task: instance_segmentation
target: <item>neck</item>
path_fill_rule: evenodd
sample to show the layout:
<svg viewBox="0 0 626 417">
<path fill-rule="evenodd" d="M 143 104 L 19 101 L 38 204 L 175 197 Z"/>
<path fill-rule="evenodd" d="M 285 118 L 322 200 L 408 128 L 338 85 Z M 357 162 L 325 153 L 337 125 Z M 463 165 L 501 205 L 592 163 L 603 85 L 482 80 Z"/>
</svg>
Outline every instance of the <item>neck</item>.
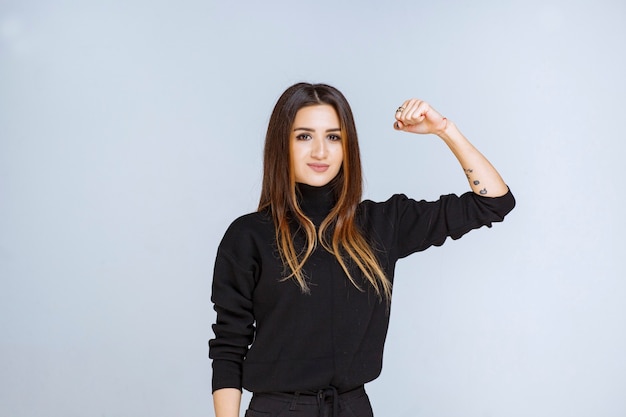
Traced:
<svg viewBox="0 0 626 417">
<path fill-rule="evenodd" d="M 301 183 L 296 183 L 296 191 L 298 198 L 298 202 L 303 211 L 306 216 L 311 217 L 326 216 L 333 208 L 336 202 L 332 187 L 330 183 L 320 187 L 313 186 Z"/>
</svg>

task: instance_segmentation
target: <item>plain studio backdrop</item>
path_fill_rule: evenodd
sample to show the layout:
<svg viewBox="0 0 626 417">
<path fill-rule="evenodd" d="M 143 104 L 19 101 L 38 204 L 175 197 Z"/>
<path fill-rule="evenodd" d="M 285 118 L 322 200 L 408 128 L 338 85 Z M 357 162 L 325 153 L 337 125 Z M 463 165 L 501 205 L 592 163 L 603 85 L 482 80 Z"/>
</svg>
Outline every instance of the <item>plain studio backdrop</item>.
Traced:
<svg viewBox="0 0 626 417">
<path fill-rule="evenodd" d="M 392 126 L 395 109 L 408 97 L 424 98 L 456 124 L 499 170 L 517 197 L 517 207 L 503 222 L 399 261 L 383 375 L 367 386 L 377 416 L 480 417 L 625 417 L 626 409 L 626 292 L 624 196 L 624 122 L 626 87 L 626 4 L 622 1 L 308 1 L 169 1 L 127 0 L 73 1 L 1 0 L 0 5 L 0 415 L 8 417 L 212 416 L 207 342 L 214 316 L 209 300 L 216 247 L 232 219 L 255 210 L 260 190 L 262 145 L 271 108 L 282 91 L 297 81 L 325 82 L 337 86 L 352 104 L 360 136 L 367 198 L 381 200 L 400 192 L 421 200 L 469 190 L 463 171 L 440 139 L 394 132 Z"/>
</svg>

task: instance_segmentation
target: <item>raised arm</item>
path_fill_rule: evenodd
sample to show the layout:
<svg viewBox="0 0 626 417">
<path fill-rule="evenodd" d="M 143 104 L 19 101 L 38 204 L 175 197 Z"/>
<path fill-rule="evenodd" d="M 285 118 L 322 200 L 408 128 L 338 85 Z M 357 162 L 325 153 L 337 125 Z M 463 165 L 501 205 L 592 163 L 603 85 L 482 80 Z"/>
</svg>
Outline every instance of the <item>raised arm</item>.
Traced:
<svg viewBox="0 0 626 417">
<path fill-rule="evenodd" d="M 491 197 L 503 196 L 508 192 L 508 188 L 497 171 L 491 164 L 469 141 L 459 130 L 453 122 L 444 117 L 423 100 L 411 99 L 406 101 L 396 110 L 394 128 L 402 131 L 419 134 L 435 134 L 443 140 L 453 153 L 461 165 L 465 173 L 473 192 L 482 196 Z"/>
</svg>

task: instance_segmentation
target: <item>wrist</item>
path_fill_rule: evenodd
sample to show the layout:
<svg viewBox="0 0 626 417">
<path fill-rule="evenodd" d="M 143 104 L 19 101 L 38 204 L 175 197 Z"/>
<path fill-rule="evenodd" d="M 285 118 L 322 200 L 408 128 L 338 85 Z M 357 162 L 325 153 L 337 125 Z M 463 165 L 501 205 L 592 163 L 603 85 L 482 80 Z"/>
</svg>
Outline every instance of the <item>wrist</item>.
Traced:
<svg viewBox="0 0 626 417">
<path fill-rule="evenodd" d="M 454 122 L 446 118 L 443 118 L 443 122 L 441 127 L 434 133 L 443 140 L 447 142 L 452 139 L 455 135 L 454 131 L 458 131 Z"/>
<path fill-rule="evenodd" d="M 437 136 L 442 137 L 442 135 L 445 135 L 449 125 L 451 123 L 445 116 L 444 118 L 443 116 L 442 121 L 438 129 L 434 132 Z"/>
<path fill-rule="evenodd" d="M 452 121 L 448 121 L 447 125 L 444 130 L 440 132 L 437 136 L 453 151 L 458 150 L 462 150 L 472 146 L 465 136 L 461 133 L 457 127 Z"/>
</svg>

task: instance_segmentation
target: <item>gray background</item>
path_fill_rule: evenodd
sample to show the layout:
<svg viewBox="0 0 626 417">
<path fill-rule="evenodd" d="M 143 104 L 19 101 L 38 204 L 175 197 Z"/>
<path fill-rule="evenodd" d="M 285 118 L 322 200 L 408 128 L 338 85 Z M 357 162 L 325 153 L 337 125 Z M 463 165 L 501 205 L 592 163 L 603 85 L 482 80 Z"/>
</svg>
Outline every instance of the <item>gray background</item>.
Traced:
<svg viewBox="0 0 626 417">
<path fill-rule="evenodd" d="M 343 91 L 353 105 L 362 144 L 367 198 L 384 199 L 397 192 L 428 199 L 468 189 L 462 170 L 440 140 L 392 131 L 393 112 L 405 98 L 424 98 L 453 121 L 497 167 L 517 197 L 518 206 L 504 222 L 399 262 L 383 376 L 367 386 L 377 415 L 446 417 L 587 416 L 618 417 L 626 416 L 626 293 L 623 234 L 626 230 L 623 211 L 626 3 L 618 1 L 466 2 L 373 1 L 249 2 L 115 0 L 81 1 L 0 0 L 0 416 L 15 416 L 212 416 L 207 347 L 213 315 L 209 301 L 212 267 L 217 245 L 228 224 L 237 216 L 255 209 L 260 188 L 262 140 L 272 106 L 283 89 L 301 80 L 331 83 Z"/>
</svg>

